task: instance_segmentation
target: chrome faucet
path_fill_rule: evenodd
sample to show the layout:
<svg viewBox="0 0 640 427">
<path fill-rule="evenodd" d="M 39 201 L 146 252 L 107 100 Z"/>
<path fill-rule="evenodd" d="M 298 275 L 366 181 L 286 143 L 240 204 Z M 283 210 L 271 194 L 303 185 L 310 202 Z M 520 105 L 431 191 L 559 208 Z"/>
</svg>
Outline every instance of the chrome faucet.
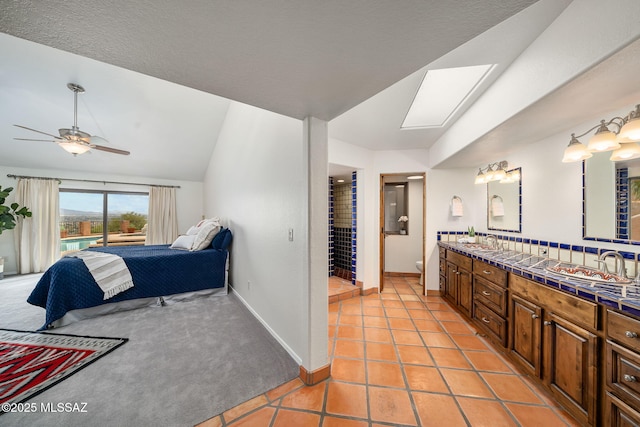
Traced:
<svg viewBox="0 0 640 427">
<path fill-rule="evenodd" d="M 606 251 L 601 253 L 596 261 L 602 265 L 601 270 L 606 273 L 609 273 L 608 267 L 606 263 L 606 258 L 609 256 L 613 256 L 617 260 L 617 264 L 618 268 L 616 274 L 621 277 L 626 277 L 625 259 L 621 254 L 615 251 Z"/>
<path fill-rule="evenodd" d="M 490 246 L 494 249 L 498 249 L 498 240 L 497 236 L 492 234 L 488 234 L 485 238 L 486 239 L 488 244 L 489 244 L 489 240 L 491 239 L 491 243 Z"/>
</svg>

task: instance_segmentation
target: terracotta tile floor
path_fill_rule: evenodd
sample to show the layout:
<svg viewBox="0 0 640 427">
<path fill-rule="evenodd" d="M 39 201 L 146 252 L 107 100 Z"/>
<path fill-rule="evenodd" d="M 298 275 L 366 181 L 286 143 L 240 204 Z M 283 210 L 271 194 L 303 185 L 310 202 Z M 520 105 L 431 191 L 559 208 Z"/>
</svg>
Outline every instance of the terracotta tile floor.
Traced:
<svg viewBox="0 0 640 427">
<path fill-rule="evenodd" d="M 329 303 L 335 303 L 341 300 L 352 298 L 360 295 L 360 289 L 354 285 L 350 281 L 340 278 L 336 276 L 330 276 L 329 279 L 328 297 Z"/>
<path fill-rule="evenodd" d="M 553 405 L 548 397 L 485 342 L 483 338 L 439 297 L 423 297 L 417 278 L 394 277 L 386 280 L 383 293 L 362 297 L 356 297 L 329 304 L 329 355 L 332 360 L 332 377 L 314 386 L 304 386 L 300 379 L 296 379 L 202 423 L 199 427 L 245 426 L 260 427 L 300 426 L 305 427 L 456 426 L 578 426 L 562 409 Z"/>
</svg>

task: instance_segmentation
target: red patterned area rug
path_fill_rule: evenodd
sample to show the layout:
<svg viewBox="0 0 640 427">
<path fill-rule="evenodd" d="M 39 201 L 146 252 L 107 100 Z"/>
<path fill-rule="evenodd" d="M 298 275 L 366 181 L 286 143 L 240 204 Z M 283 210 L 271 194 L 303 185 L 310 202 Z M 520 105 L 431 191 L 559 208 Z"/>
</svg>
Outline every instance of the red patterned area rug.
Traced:
<svg viewBox="0 0 640 427">
<path fill-rule="evenodd" d="M 32 332 L 0 329 L 0 408 L 0 415 L 13 404 L 22 402 L 56 384 L 125 343 L 129 339 L 123 338 L 104 338 L 57 334 L 42 332 Z"/>
</svg>

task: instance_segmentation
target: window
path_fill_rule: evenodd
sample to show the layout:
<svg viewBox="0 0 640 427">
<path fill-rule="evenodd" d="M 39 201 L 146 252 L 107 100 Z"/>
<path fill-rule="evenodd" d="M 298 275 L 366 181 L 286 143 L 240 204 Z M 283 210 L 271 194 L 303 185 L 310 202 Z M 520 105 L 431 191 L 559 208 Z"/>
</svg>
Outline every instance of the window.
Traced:
<svg viewBox="0 0 640 427">
<path fill-rule="evenodd" d="M 148 213 L 148 193 L 78 190 L 64 190 L 60 189 L 60 219 L 61 251 L 62 255 L 70 251 L 99 246 L 114 246 L 145 245 L 145 229 Z"/>
</svg>

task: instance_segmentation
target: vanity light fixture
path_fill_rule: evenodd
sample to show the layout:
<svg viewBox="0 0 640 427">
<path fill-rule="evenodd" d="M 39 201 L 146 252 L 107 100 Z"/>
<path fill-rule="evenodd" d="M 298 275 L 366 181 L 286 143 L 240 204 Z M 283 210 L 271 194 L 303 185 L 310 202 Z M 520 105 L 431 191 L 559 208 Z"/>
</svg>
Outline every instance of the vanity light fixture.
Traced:
<svg viewBox="0 0 640 427">
<path fill-rule="evenodd" d="M 613 151 L 610 160 L 615 161 L 627 160 L 640 157 L 640 117 L 640 103 L 626 117 L 615 117 L 607 121 L 603 120 L 597 125 L 580 135 L 571 134 L 571 139 L 567 148 L 565 149 L 562 161 L 564 163 L 581 161 L 592 157 L 593 152 Z M 578 140 L 579 138 L 593 131 L 597 131 L 589 141 L 587 147 Z M 608 126 L 617 126 L 617 132 L 611 131 Z"/>
<path fill-rule="evenodd" d="M 483 184 L 492 181 L 509 182 L 513 182 L 519 180 L 519 174 L 517 174 L 517 179 L 513 172 L 507 172 L 508 164 L 506 161 L 502 161 L 498 162 L 489 164 L 486 168 L 479 168 L 479 171 L 475 179 L 475 184 Z"/>
</svg>

